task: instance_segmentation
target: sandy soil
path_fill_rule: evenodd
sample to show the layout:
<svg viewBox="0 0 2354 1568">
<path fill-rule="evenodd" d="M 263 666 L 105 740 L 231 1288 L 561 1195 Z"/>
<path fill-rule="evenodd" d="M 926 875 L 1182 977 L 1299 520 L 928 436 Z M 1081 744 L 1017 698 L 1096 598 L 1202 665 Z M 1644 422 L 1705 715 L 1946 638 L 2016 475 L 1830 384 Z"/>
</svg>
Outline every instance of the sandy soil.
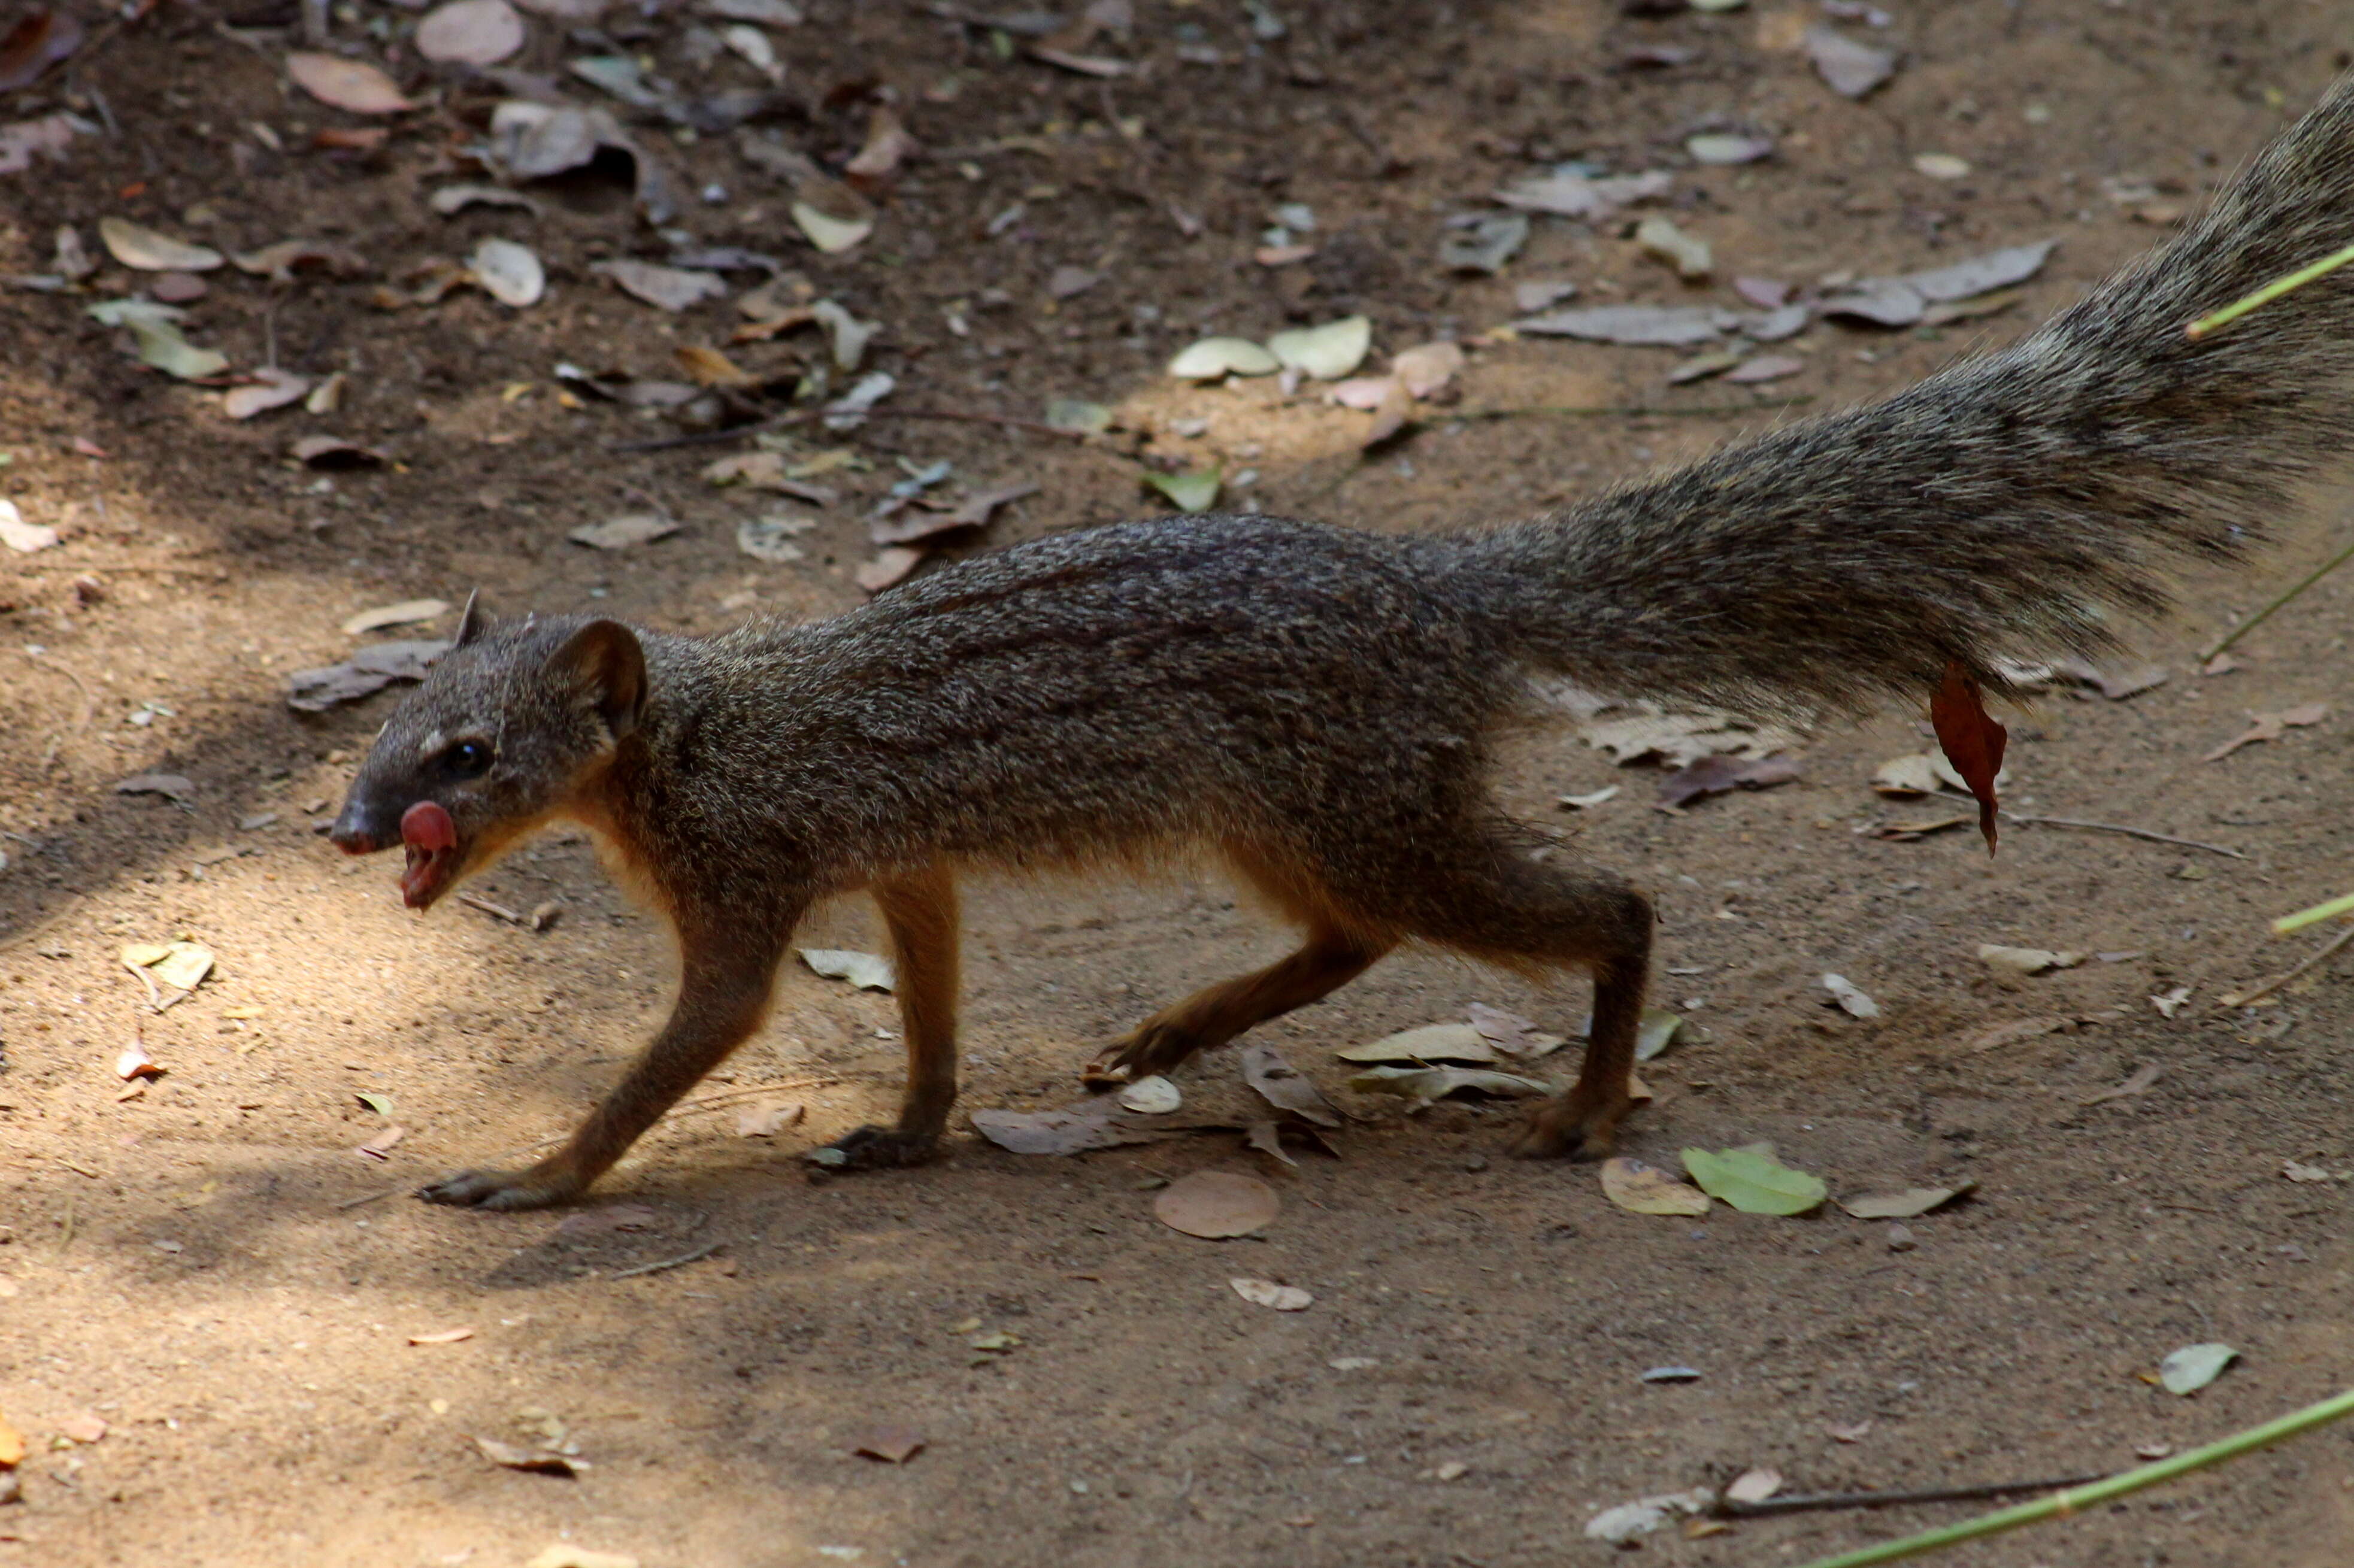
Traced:
<svg viewBox="0 0 2354 1568">
<path fill-rule="evenodd" d="M 383 48 L 414 13 L 357 6 L 335 25 L 429 104 L 373 154 L 316 150 L 313 133 L 357 123 L 284 81 L 292 7 L 167 5 L 92 40 L 0 120 L 70 107 L 110 130 L 0 183 L 0 274 L 50 271 L 58 226 L 110 214 L 244 250 L 298 234 L 355 248 L 377 276 L 289 284 L 207 273 L 188 334 L 257 366 L 349 376 L 343 411 L 228 420 L 215 389 L 174 383 L 122 354 L 81 307 L 146 281 L 107 262 L 80 292 L 0 291 L 0 488 L 65 540 L 0 564 L 0 1410 L 32 1447 L 0 1510 L 0 1563 L 519 1564 L 559 1542 L 651 1567 L 890 1563 L 1556 1565 L 1611 1551 L 1581 1537 L 1596 1509 L 1772 1466 L 1800 1491 L 2024 1480 L 2188 1446 L 2325 1396 L 2354 1373 L 2345 1186 L 2289 1181 L 2286 1161 L 2354 1169 L 2346 1116 L 2353 998 L 2343 968 L 2233 1011 L 2218 998 L 2286 967 L 2317 938 L 2268 940 L 2267 918 L 2346 890 L 2347 579 L 2325 584 L 2239 650 L 2242 667 L 2205 679 L 2194 652 L 2333 545 L 2301 522 L 2249 576 L 2188 585 L 2185 615 L 2146 642 L 2164 683 L 2126 702 L 2056 694 L 2014 726 L 2020 809 L 2147 828 L 2232 853 L 2051 828 L 2014 828 L 1993 863 L 1961 832 L 1892 842 L 1872 830 L 1929 814 L 1867 786 L 1882 760 L 1921 744 L 1911 715 L 1813 738 L 1803 779 L 1670 814 L 1569 731 L 1515 740 L 1503 789 L 1513 808 L 1647 878 L 1662 910 L 1660 998 L 1691 1022 L 1626 1151 L 1671 1166 L 1680 1147 L 1767 1140 L 1838 1192 L 1974 1180 L 1970 1198 L 1909 1223 L 1917 1247 L 1831 1209 L 1808 1218 L 1653 1219 L 1612 1207 L 1591 1169 L 1500 1156 L 1517 1111 L 1450 1102 L 1410 1119 L 1347 1087 L 1332 1052 L 1392 1030 L 1506 1006 L 1564 1028 L 1584 1010 L 1434 956 L 1382 966 L 1263 1036 L 1370 1121 L 1276 1169 L 1232 1134 L 1056 1160 L 1004 1152 L 960 1128 L 947 1161 L 823 1185 L 804 1181 L 803 1150 L 888 1115 L 900 1076 L 890 1000 L 796 970 L 770 1027 L 704 1093 L 772 1092 L 674 1117 L 571 1215 L 454 1213 L 412 1202 L 408 1186 L 566 1129 L 665 1007 L 673 959 L 576 836 L 544 842 L 477 888 L 513 909 L 565 910 L 536 933 L 448 903 L 420 921 L 400 908 L 391 866 L 345 863 L 314 832 L 393 697 L 291 712 L 287 673 L 343 657 L 354 612 L 479 587 L 502 609 L 598 608 L 706 630 L 756 609 L 816 616 L 858 600 L 851 575 L 898 465 L 949 459 L 972 488 L 1029 482 L 982 546 L 1150 510 L 1140 460 L 1222 459 L 1267 509 L 1405 531 L 1594 489 L 1776 419 L 1901 387 L 2072 299 L 2132 254 L 2348 63 L 2338 6 L 1888 0 L 1903 69 L 1862 102 L 1838 98 L 1787 48 L 1799 15 L 1626 16 L 1602 2 L 1278 4 L 1284 37 L 1255 39 L 1247 7 L 1138 0 L 1136 75 L 1095 79 L 1020 56 L 948 7 L 808 0 L 805 26 L 772 32 L 798 108 L 763 128 L 829 163 L 854 152 L 878 79 L 926 147 L 883 196 L 874 237 L 837 257 L 802 245 L 787 191 L 725 136 L 639 128 L 687 196 L 695 241 L 778 253 L 817 293 L 886 325 L 874 358 L 907 405 L 1034 419 L 1055 397 L 1113 407 L 1123 429 L 1085 443 L 965 423 L 877 420 L 844 445 L 872 464 L 823 476 L 843 491 L 790 566 L 739 552 L 735 527 L 767 503 L 698 476 L 748 443 L 620 454 L 611 446 L 676 431 L 663 416 L 558 396 L 557 362 L 673 379 L 679 344 L 722 344 L 726 302 L 665 315 L 588 270 L 663 248 L 599 177 L 444 219 L 426 206 L 508 90 Z M 1211 389 L 1159 368 L 1205 330 L 1259 334 L 1363 311 L 1384 351 L 1510 320 L 1516 282 L 1575 281 L 1588 302 L 1734 302 L 1678 283 L 1620 231 L 1545 219 L 1501 279 L 1445 273 L 1442 221 L 1512 174 L 1566 158 L 1678 171 L 1670 209 L 1721 270 L 1808 283 L 2058 237 L 2062 247 L 2010 311 L 1941 332 L 1810 327 L 1800 375 L 1758 388 L 1670 386 L 1671 352 L 1554 340 L 1479 342 L 1459 404 L 1362 460 L 1316 387 Z M 977 889 L 969 902 L 967 1109 L 1062 1103 L 1087 1043 L 1166 999 L 1263 959 L 1282 936 L 1215 885 Z M 2324 1568 L 2354 1543 L 2354 1434 L 2339 1432 L 1948 1561 Z M 1962 1515 L 1956 1506 L 1743 1522 L 1646 1553 L 1692 1564 L 1787 1563 Z M 370 291 L 490 235 L 529 242 L 549 265 L 547 297 L 523 311 L 468 291 L 397 312 Z M 1150 1208 L 1164 1181 L 1201 1168 L 1256 1171 L 1283 1192 L 1262 1235 L 1211 1244 L 1161 1225 Z M 625 6 L 604 22 L 676 79 L 748 89 L 761 79 L 732 54 L 695 63 L 717 23 Z M 160 1014 L 117 959 L 126 943 L 197 940 L 217 971 Z M 1974 957 L 1981 941 L 2135 956 L 2005 981 Z M 2205 1392 L 2179 1399 L 2149 1384 L 2166 1353 L 2223 1340 L 2243 1359 Z M 1277 206 L 1315 209 L 1317 257 L 1266 269 L 1250 256 Z M 566 530 L 653 508 L 677 534 L 616 554 L 567 542 Z M 576 1478 L 494 1467 L 479 1436 L 578 1445 Z M 2328 717 L 2202 765 L 2252 712 L 2327 703 Z M 388 466 L 326 474 L 288 461 L 302 434 L 381 446 Z M 1763 131 L 1773 160 L 1689 168 L 1693 130 Z M 514 66 L 552 78 L 593 45 L 533 17 Z M 764 376 L 822 362 L 815 338 L 730 350 Z M 1205 1107 L 1242 1103 L 1232 1055 L 1202 1061 L 1184 1086 Z M 1314 1305 L 1279 1315 L 1237 1298 L 1235 1277 L 1307 1288 Z M 1817 977 L 1836 970 L 1883 1009 L 1863 1022 L 1825 1007 Z M 803 1105 L 807 1119 L 767 1139 L 739 1135 L 745 1104 Z M 130 1099 L 112 1070 L 135 1035 L 165 1071 Z M 928 1446 L 903 1466 L 852 1448 L 878 1423 Z M 829 912 L 811 946 L 868 947 L 866 911 Z M 118 792 L 140 773 L 186 776 L 187 806 Z M 2060 1032 L 1972 1049 L 2009 1020 L 2068 1021 Z M 1924 153 L 1967 159 L 1960 179 L 1915 172 Z M 1675 48 L 1682 63 L 1635 68 L 1630 54 Z"/>
</svg>

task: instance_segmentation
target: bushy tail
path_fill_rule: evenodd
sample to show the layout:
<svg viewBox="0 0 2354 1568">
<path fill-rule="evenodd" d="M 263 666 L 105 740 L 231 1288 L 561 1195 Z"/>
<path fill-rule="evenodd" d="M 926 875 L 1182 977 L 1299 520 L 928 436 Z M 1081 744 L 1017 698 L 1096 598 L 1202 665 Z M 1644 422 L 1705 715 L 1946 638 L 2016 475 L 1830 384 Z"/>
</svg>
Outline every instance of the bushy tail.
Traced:
<svg viewBox="0 0 2354 1568">
<path fill-rule="evenodd" d="M 1467 559 L 1525 658 L 1600 693 L 1692 700 L 1770 717 L 1854 708 L 1884 693 L 1925 695 L 1957 658 L 1994 691 L 2005 689 L 1998 662 L 2097 652 L 2114 643 L 2115 612 L 2154 613 L 2167 604 L 2162 568 L 2170 557 L 2232 558 L 2284 513 L 2306 476 L 2354 453 L 2354 265 L 2327 276 L 2194 343 L 2184 327 L 2277 277 L 2354 243 L 2354 78 L 2347 78 L 2244 170 L 2194 225 L 2008 350 L 1958 365 L 1881 404 L 1796 425 L 1554 516 L 1496 530 L 1467 542 Z"/>
</svg>

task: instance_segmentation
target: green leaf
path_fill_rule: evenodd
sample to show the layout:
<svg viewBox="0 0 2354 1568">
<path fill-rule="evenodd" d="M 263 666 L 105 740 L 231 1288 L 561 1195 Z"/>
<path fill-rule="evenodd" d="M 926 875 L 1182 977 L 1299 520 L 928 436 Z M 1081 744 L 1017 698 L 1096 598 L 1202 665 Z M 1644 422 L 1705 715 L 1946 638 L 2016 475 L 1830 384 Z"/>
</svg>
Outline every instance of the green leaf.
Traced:
<svg viewBox="0 0 2354 1568">
<path fill-rule="evenodd" d="M 1193 513 L 1205 511 L 1215 503 L 1222 482 L 1222 468 L 1214 467 L 1172 474 L 1147 471 L 1142 476 L 1144 482 L 1159 492 L 1182 511 Z"/>
<path fill-rule="evenodd" d="M 1788 1216 L 1806 1213 L 1824 1202 L 1828 1190 L 1822 1180 L 1782 1165 L 1774 1157 L 1769 1144 L 1755 1144 L 1714 1152 L 1690 1147 L 1680 1151 L 1688 1173 L 1702 1191 L 1741 1212 Z"/>
<path fill-rule="evenodd" d="M 381 1117 L 389 1118 L 393 1115 L 393 1103 L 389 1096 L 370 1092 L 358 1093 L 356 1097 L 361 1104 Z"/>
<path fill-rule="evenodd" d="M 1113 410 L 1105 405 L 1076 398 L 1055 398 L 1047 405 L 1044 421 L 1052 429 L 1075 432 L 1095 433 L 1108 429 L 1114 418 Z"/>
<path fill-rule="evenodd" d="M 181 379 L 199 379 L 227 370 L 230 362 L 224 355 L 190 344 L 175 323 L 187 313 L 176 308 L 136 298 L 104 302 L 90 307 L 87 313 L 105 325 L 125 328 L 134 335 L 141 361 Z"/>
<path fill-rule="evenodd" d="M 2210 1385 L 2240 1353 L 2234 1347 L 2218 1341 L 2186 1346 L 2168 1355 L 2160 1364 L 2159 1378 L 2162 1386 L 2174 1394 L 2186 1396 Z"/>
</svg>

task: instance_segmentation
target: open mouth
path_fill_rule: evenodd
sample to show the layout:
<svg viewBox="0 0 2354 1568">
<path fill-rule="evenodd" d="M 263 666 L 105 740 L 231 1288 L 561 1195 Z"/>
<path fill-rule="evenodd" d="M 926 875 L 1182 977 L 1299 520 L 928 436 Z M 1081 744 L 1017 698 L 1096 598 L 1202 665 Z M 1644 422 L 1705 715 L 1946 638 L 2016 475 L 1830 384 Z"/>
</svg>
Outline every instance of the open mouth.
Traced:
<svg viewBox="0 0 2354 1568">
<path fill-rule="evenodd" d="M 419 801 L 408 809 L 399 823 L 408 863 L 399 880 L 405 906 L 419 909 L 426 908 L 446 888 L 459 860 L 458 840 L 453 821 L 445 809 L 433 801 Z"/>
</svg>

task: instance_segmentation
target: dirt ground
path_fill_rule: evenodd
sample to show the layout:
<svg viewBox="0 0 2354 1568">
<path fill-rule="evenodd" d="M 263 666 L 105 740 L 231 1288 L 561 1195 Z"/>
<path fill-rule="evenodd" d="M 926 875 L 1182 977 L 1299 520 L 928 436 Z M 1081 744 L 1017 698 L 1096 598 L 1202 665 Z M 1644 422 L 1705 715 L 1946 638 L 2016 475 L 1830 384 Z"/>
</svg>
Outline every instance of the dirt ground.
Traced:
<svg viewBox="0 0 2354 1568">
<path fill-rule="evenodd" d="M 651 1568 L 887 1563 L 1511 1565 L 1605 1560 L 1580 1529 L 1596 1510 L 1771 1467 L 1797 1491 L 2078 1475 L 2250 1425 L 2354 1382 L 2354 1250 L 2340 1181 L 2284 1179 L 2286 1161 L 2353 1170 L 2354 963 L 2230 1010 L 2218 999 L 2311 951 L 2264 922 L 2348 889 L 2347 577 L 2303 598 L 2202 678 L 2195 651 L 2334 547 L 2301 522 L 2253 574 L 2194 584 L 2147 646 L 2171 678 L 2126 702 L 2061 694 L 2015 724 L 2020 810 L 2144 827 L 2232 854 L 2095 832 L 2015 827 L 1999 860 L 1963 831 L 1893 842 L 1872 830 L 1934 813 L 1873 795 L 1873 768 L 1923 743 L 1914 715 L 1811 739 L 1803 779 L 1667 814 L 1652 773 L 1616 768 L 1564 728 L 1517 738 L 1501 785 L 1522 813 L 1650 883 L 1662 912 L 1659 997 L 1691 1029 L 1630 1126 L 1626 1153 L 1767 1140 L 1834 1190 L 1976 1181 L 1893 1251 L 1885 1226 L 1846 1216 L 1647 1218 L 1611 1207 L 1589 1168 L 1500 1155 L 1519 1111 L 1451 1101 L 1410 1118 L 1347 1086 L 1334 1051 L 1478 1001 L 1566 1029 L 1580 991 L 1549 995 L 1436 956 L 1385 964 L 1262 1033 L 1369 1121 L 1277 1169 L 1230 1133 L 1070 1159 L 1022 1158 L 960 1126 L 931 1168 L 810 1184 L 800 1154 L 862 1121 L 888 1118 L 901 1077 L 889 998 L 794 969 L 768 1031 L 703 1092 L 806 1106 L 786 1130 L 739 1135 L 741 1101 L 674 1116 L 569 1217 L 429 1208 L 417 1182 L 562 1132 L 666 1007 L 673 959 L 589 847 L 559 835 L 477 887 L 565 913 L 535 933 L 456 902 L 404 912 L 387 860 L 346 863 L 316 832 L 392 694 L 305 716 L 285 679 L 345 656 L 355 610 L 478 587 L 502 610 L 597 608 L 650 626 L 819 615 L 858 602 L 868 514 L 902 464 L 950 460 L 956 485 L 1034 484 L 981 544 L 1138 514 L 1145 462 L 1222 461 L 1231 500 L 1394 532 L 1525 512 L 1808 409 L 1877 396 L 2009 337 L 2152 241 L 2348 61 L 2344 8 L 2330 0 L 1885 0 L 1892 25 L 1836 24 L 1905 63 L 1862 101 L 1837 97 L 1787 44 L 1806 10 L 1628 16 L 1603 1 L 1136 0 L 1134 34 L 1088 48 L 1142 68 L 1097 79 L 1029 57 L 953 6 L 804 0 L 808 20 L 772 30 L 790 110 L 760 123 L 837 165 L 862 144 L 878 83 L 924 147 L 879 196 L 874 236 L 841 255 L 805 244 L 787 191 L 726 134 L 685 136 L 623 111 L 684 194 L 672 226 L 779 257 L 818 295 L 884 324 L 872 362 L 907 407 L 1035 418 L 1058 397 L 1117 410 L 1086 443 L 1003 426 L 881 419 L 846 436 L 799 564 L 741 553 L 736 525 L 775 499 L 700 477 L 748 442 L 617 453 L 613 443 L 677 432 L 661 413 L 569 393 L 557 363 L 676 380 L 679 345 L 726 344 L 726 301 L 667 315 L 588 270 L 669 249 L 631 211 L 626 185 L 593 175 L 446 219 L 425 198 L 441 185 L 506 88 L 398 43 L 416 14 L 339 6 L 333 33 L 426 104 L 375 151 L 318 150 L 325 109 L 284 79 L 292 5 L 164 4 L 0 106 L 0 122 L 70 108 L 98 128 L 0 183 L 0 275 L 52 271 L 53 232 L 72 224 L 104 264 L 79 289 L 0 291 L 0 492 L 63 542 L 0 556 L 0 1410 L 32 1448 L 0 1510 L 0 1563 L 521 1564 L 554 1544 L 628 1554 Z M 1190 988 L 1265 960 L 1283 937 L 1218 885 L 975 889 L 969 900 L 965 1109 L 1065 1103 L 1089 1043 Z M 2062 243 L 2009 312 L 1941 331 L 1814 326 L 1770 387 L 1668 386 L 1674 351 L 1484 334 L 1514 317 L 1514 285 L 1577 282 L 1582 301 L 1735 303 L 1723 281 L 1925 268 L 2006 244 Z M 2354 1432 L 2335 1433 L 1946 1560 L 1972 1567 L 2343 1564 L 2354 1550 Z M 103 261 L 94 225 L 117 214 L 226 250 L 299 235 L 348 246 L 372 279 L 207 274 L 187 334 L 242 368 L 345 373 L 342 411 L 230 421 L 217 388 L 143 367 L 83 308 L 154 281 Z M 1459 403 L 1369 459 L 1316 386 L 1194 387 L 1166 379 L 1174 350 L 1210 330 L 1262 335 L 1363 311 L 1384 353 L 1437 336 L 1473 341 Z M 1676 172 L 1667 212 L 1713 244 L 1719 281 L 1690 288 L 1643 257 L 1624 225 L 1543 219 L 1500 278 L 1437 263 L 1444 223 L 1505 179 L 1562 160 Z M 1647 1557 L 1693 1564 L 1785 1564 L 1965 1515 L 1963 1506 L 1811 1514 L 1647 1538 Z M 530 17 L 530 73 L 615 41 L 678 81 L 763 85 L 661 0 L 565 25 Z M 433 259 L 526 241 L 547 262 L 546 297 L 523 310 L 470 291 L 387 312 L 370 291 Z M 1284 1195 L 1261 1235 L 1213 1243 L 1152 1217 L 1154 1189 L 1200 1168 L 1256 1171 Z M 168 1012 L 117 960 L 124 944 L 186 938 L 217 969 Z M 2221 1340 L 2241 1360 L 2182 1399 L 2150 1385 L 2176 1348 Z M 328 432 L 383 448 L 389 466 L 332 473 L 289 460 L 289 443 Z M 566 530 L 627 512 L 667 513 L 672 537 L 600 553 Z M 2329 716 L 2211 764 L 2250 712 L 2330 704 Z M 491 1464 L 471 1441 L 571 1442 L 575 1478 Z M 1980 942 L 2131 955 L 1998 979 Z M 1771 160 L 1692 168 L 1695 130 L 1765 132 Z M 765 378 L 824 358 L 807 333 L 727 350 Z M 1306 204 L 1304 262 L 1251 255 L 1285 204 Z M 1301 1286 L 1314 1304 L 1278 1314 L 1236 1296 L 1236 1276 Z M 1184 1077 L 1199 1104 L 1240 1103 L 1232 1054 Z M 810 946 L 872 948 L 863 907 L 827 913 Z M 851 1449 L 878 1422 L 928 1445 L 904 1466 Z M 164 1071 L 132 1098 L 113 1071 L 135 1036 Z M 1822 1005 L 1834 969 L 1880 1001 L 1862 1022 Z M 188 804 L 115 791 L 138 773 L 193 780 Z M 1973 1049 L 1995 1025 L 2060 1019 L 2061 1031 Z M 1958 179 L 1915 171 L 1923 153 L 1967 159 Z"/>
</svg>

